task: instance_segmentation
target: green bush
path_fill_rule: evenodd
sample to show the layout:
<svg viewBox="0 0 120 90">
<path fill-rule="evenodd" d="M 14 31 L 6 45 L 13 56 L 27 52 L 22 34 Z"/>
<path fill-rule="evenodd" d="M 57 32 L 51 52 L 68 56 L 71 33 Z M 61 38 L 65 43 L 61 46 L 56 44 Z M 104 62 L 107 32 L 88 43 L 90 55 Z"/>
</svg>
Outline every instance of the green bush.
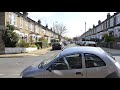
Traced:
<svg viewBox="0 0 120 90">
<path fill-rule="evenodd" d="M 49 47 L 49 44 L 47 42 L 43 42 L 43 46 L 44 48 Z"/>
<path fill-rule="evenodd" d="M 18 44 L 18 47 L 27 47 L 25 48 L 30 47 L 34 47 L 28 43 L 27 44 L 24 40 L 20 40 Z"/>
<path fill-rule="evenodd" d="M 39 42 L 35 43 L 35 44 L 39 50 L 40 46 Z"/>
<path fill-rule="evenodd" d="M 29 47 L 30 45 L 30 44 L 25 42 L 24 40 L 20 40 L 18 44 L 17 43 L 17 47 Z"/>
<path fill-rule="evenodd" d="M 33 44 L 28 47 L 38 47 L 34 44 Z"/>
<path fill-rule="evenodd" d="M 40 45 L 41 45 L 42 42 L 42 47 L 45 48 L 50 46 L 48 42 L 48 40 L 43 37 L 38 40 L 41 41 L 37 43 Z"/>
</svg>

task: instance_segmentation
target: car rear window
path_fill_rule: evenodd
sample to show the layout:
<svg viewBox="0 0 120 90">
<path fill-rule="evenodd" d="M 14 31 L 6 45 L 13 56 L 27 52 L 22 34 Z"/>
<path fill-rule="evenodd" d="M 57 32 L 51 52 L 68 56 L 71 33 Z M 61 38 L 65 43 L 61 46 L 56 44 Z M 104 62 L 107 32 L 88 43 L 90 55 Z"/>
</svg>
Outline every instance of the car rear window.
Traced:
<svg viewBox="0 0 120 90">
<path fill-rule="evenodd" d="M 113 61 L 116 62 L 117 62 L 110 52 L 108 52 L 104 50 L 103 50 L 107 55 L 110 59 L 111 57 Z"/>
</svg>

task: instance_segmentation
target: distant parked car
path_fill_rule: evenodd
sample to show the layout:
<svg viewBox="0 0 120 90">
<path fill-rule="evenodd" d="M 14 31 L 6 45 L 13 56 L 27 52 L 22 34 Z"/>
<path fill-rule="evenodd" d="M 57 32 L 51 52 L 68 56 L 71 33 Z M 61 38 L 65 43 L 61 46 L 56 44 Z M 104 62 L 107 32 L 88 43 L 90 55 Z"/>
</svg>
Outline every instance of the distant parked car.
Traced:
<svg viewBox="0 0 120 90">
<path fill-rule="evenodd" d="M 64 48 L 64 46 L 62 42 L 56 42 L 52 44 L 52 50 L 57 50 L 55 49 L 59 50 L 58 49 L 60 50 Z"/>
<path fill-rule="evenodd" d="M 21 78 L 120 78 L 120 64 L 110 55 L 102 49 L 98 47 L 94 47 L 83 46 L 79 47 L 75 47 L 67 48 L 62 51 L 56 56 L 53 58 L 39 62 L 35 63 L 32 65 L 26 68 L 20 75 Z"/>
<path fill-rule="evenodd" d="M 81 46 L 84 46 L 86 42 L 87 41 L 81 41 Z"/>
<path fill-rule="evenodd" d="M 85 44 L 85 46 L 91 46 L 96 47 L 96 45 L 97 47 L 96 42 L 92 41 L 87 41 Z"/>
</svg>

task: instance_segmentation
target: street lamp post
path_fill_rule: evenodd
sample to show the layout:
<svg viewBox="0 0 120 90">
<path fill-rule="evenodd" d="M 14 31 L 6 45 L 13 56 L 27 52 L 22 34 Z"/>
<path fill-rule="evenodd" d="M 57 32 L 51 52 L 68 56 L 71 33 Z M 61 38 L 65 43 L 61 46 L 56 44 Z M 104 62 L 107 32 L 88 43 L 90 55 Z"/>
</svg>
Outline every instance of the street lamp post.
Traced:
<svg viewBox="0 0 120 90">
<path fill-rule="evenodd" d="M 85 23 L 85 42 L 86 40 L 86 21 Z"/>
</svg>

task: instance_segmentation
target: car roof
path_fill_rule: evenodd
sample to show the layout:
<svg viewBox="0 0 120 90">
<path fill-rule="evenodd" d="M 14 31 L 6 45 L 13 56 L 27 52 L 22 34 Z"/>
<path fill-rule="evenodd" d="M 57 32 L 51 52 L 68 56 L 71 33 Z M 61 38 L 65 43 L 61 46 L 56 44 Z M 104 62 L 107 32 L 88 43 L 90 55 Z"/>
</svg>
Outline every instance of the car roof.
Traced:
<svg viewBox="0 0 120 90">
<path fill-rule="evenodd" d="M 78 47 L 73 47 L 67 48 L 60 52 L 60 56 L 62 56 L 68 54 L 80 52 L 87 53 L 89 53 L 87 52 L 91 53 L 95 52 L 102 53 L 103 50 L 99 47 L 95 47 L 87 46 L 82 46 Z"/>
</svg>

